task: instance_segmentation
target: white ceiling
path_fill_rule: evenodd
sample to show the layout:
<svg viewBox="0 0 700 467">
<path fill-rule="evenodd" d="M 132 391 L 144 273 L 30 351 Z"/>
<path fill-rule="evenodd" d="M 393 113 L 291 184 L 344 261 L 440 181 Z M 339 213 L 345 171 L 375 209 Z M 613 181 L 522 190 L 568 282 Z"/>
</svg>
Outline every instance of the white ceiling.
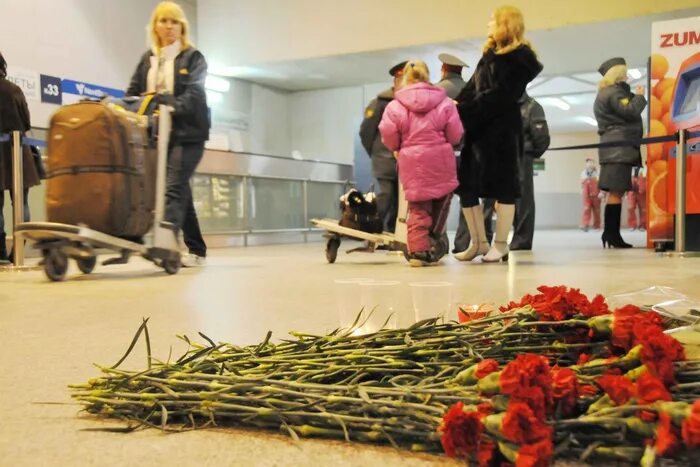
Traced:
<svg viewBox="0 0 700 467">
<path fill-rule="evenodd" d="M 545 98 L 545 110 L 553 131 L 583 131 L 594 129 L 581 119 L 592 116 L 592 108 L 598 76 L 595 71 L 604 60 L 613 56 L 622 56 L 626 58 L 630 68 L 637 68 L 643 73 L 642 84 L 646 81 L 646 62 L 649 55 L 651 23 L 662 20 L 700 15 L 700 8 L 607 22 L 573 26 L 544 31 L 534 31 L 528 35 L 544 65 L 543 74 L 530 86 L 533 97 L 560 97 L 572 107 L 567 111 L 553 106 Z M 391 81 L 387 70 L 394 64 L 409 58 L 419 58 L 425 60 L 431 70 L 432 80 L 438 81 L 440 65 L 436 55 L 442 52 L 452 53 L 473 66 L 463 74 L 467 80 L 480 56 L 483 37 L 439 44 L 421 45 L 412 47 L 274 63 L 211 69 L 212 73 L 246 80 L 288 91 L 304 91 L 336 87 L 352 86 Z"/>
</svg>

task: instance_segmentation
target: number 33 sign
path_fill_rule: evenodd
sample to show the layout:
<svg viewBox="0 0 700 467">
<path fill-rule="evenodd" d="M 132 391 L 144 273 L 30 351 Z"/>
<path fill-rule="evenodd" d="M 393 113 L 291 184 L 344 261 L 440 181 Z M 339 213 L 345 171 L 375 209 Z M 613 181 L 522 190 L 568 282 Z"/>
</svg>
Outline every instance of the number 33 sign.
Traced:
<svg viewBox="0 0 700 467">
<path fill-rule="evenodd" d="M 41 101 L 43 102 L 61 105 L 62 103 L 61 78 L 40 74 L 41 96 Z"/>
</svg>

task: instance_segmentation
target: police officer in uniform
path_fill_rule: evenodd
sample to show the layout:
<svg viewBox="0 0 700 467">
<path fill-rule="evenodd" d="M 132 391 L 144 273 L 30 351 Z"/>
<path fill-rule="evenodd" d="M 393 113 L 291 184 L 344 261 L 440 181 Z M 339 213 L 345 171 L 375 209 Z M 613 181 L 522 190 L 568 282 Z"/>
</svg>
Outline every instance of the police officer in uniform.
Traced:
<svg viewBox="0 0 700 467">
<path fill-rule="evenodd" d="M 514 232 L 510 245 L 510 250 L 531 250 L 533 241 L 535 224 L 534 174 L 533 167 L 534 159 L 540 158 L 548 148 L 550 144 L 550 138 L 548 126 L 542 106 L 525 92 L 519 100 L 523 125 L 523 133 L 524 143 L 520 161 L 520 167 L 521 197 L 515 200 Z"/>
<path fill-rule="evenodd" d="M 435 85 L 445 89 L 448 97 L 455 99 L 466 83 L 462 77 L 462 69 L 469 66 L 457 57 L 447 53 L 441 53 L 438 57 L 442 63 L 441 74 L 441 80 Z M 464 217 L 460 211 L 458 227 L 454 242 L 453 254 L 466 250 L 469 245 L 470 238 Z M 455 148 L 456 153 L 458 154 L 461 146 Z"/>
<path fill-rule="evenodd" d="M 391 232 L 395 230 L 398 207 L 398 176 L 396 166 L 396 161 L 392 153 L 382 142 L 378 127 L 386 107 L 394 97 L 394 93 L 400 86 L 406 61 L 394 65 L 388 72 L 394 79 L 392 88 L 386 90 L 380 93 L 370 102 L 365 110 L 363 122 L 360 127 L 360 137 L 362 144 L 372 161 L 372 174 L 377 180 L 379 187 L 379 192 L 377 196 L 377 207 L 384 224 L 384 230 Z"/>
</svg>

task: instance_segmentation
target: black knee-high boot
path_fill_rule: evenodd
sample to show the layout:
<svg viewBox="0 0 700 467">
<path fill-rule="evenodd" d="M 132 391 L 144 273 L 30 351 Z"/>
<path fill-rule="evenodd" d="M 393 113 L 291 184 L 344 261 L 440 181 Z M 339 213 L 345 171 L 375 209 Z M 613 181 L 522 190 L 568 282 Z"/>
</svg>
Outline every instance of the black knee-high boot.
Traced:
<svg viewBox="0 0 700 467">
<path fill-rule="evenodd" d="M 604 230 L 601 239 L 602 239 L 603 247 L 622 248 L 632 248 L 632 246 L 623 240 L 620 233 L 621 211 L 621 204 L 606 204 L 604 214 Z"/>
</svg>

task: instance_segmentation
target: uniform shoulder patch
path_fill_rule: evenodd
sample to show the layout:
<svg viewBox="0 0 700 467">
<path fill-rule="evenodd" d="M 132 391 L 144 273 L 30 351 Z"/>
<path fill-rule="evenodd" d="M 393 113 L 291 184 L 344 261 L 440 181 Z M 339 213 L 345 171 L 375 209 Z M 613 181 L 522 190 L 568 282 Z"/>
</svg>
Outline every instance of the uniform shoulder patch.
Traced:
<svg viewBox="0 0 700 467">
<path fill-rule="evenodd" d="M 369 119 L 370 118 L 374 115 L 374 109 L 370 108 L 368 108 L 365 113 L 365 118 Z"/>
<path fill-rule="evenodd" d="M 622 105 L 628 105 L 630 101 L 630 99 L 628 98 L 623 98 L 619 100 Z"/>
</svg>

